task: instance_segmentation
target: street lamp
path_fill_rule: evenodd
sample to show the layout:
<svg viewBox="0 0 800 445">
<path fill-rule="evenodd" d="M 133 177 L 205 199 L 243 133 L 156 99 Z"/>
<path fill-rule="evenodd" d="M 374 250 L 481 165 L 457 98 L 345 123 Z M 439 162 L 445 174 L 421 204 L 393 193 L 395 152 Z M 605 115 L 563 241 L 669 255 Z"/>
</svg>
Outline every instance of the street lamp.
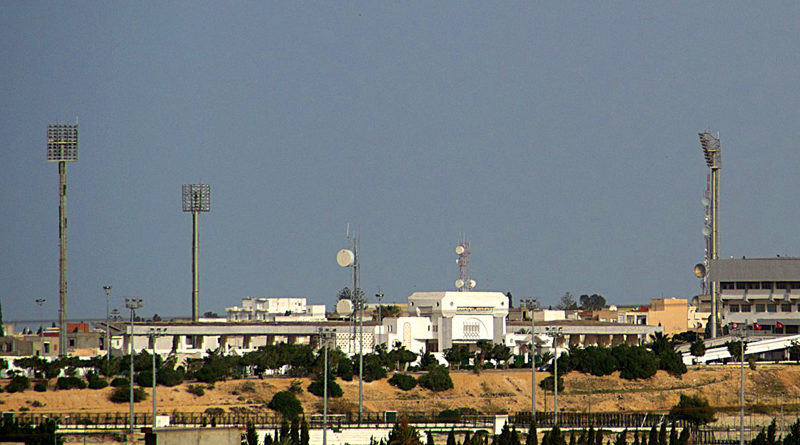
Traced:
<svg viewBox="0 0 800 445">
<path fill-rule="evenodd" d="M 536 349 L 534 327 L 535 329 L 534 312 L 538 306 L 538 300 L 534 298 L 528 298 L 522 300 L 529 312 L 531 319 L 531 373 L 532 377 L 531 396 L 531 411 L 532 421 L 535 425 L 536 419 L 536 396 L 535 392 L 536 380 L 536 374 L 535 353 Z"/>
<path fill-rule="evenodd" d="M 110 366 L 110 342 L 109 319 L 110 293 L 113 286 L 110 285 L 103 285 L 102 287 L 105 293 L 106 297 L 106 329 L 105 344 L 107 359 L 107 366 Z"/>
<path fill-rule="evenodd" d="M 39 298 L 34 301 L 38 304 L 39 308 L 40 318 L 40 325 L 39 329 L 40 337 L 43 336 L 43 328 L 42 324 L 43 320 L 42 309 L 43 305 L 46 301 L 47 300 L 43 298 Z"/>
<path fill-rule="evenodd" d="M 134 434 L 134 346 L 133 342 L 134 338 L 134 326 L 135 310 L 140 308 L 143 306 L 143 302 L 141 298 L 125 298 L 125 307 L 130 309 L 130 331 L 129 335 L 130 353 L 130 380 L 129 384 L 130 390 L 130 434 Z"/>
<path fill-rule="evenodd" d="M 336 329 L 320 327 L 318 330 L 321 340 L 324 344 L 324 372 L 323 383 L 324 387 L 323 418 L 323 445 L 327 445 L 327 413 L 328 411 L 327 407 L 328 395 L 328 349 L 329 347 L 328 342 L 331 337 L 335 336 Z"/>
<path fill-rule="evenodd" d="M 553 337 L 554 359 L 554 425 L 558 425 L 558 365 L 557 367 L 558 359 L 558 352 L 557 348 L 558 344 L 558 339 L 563 336 L 562 327 L 548 327 L 546 330 L 549 336 Z"/>
<path fill-rule="evenodd" d="M 156 415 L 157 411 L 156 396 L 157 374 L 156 359 L 156 339 L 166 334 L 166 328 L 150 328 L 148 332 L 149 341 L 152 345 L 152 370 L 153 374 L 152 379 L 152 401 L 153 405 L 152 418 L 152 428 L 156 429 Z"/>
</svg>

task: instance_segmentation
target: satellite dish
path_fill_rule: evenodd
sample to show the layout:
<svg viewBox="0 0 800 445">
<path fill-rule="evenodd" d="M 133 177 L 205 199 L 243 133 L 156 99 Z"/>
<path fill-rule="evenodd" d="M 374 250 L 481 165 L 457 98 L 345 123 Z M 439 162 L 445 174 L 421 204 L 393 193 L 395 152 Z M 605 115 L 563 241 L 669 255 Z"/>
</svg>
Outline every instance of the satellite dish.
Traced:
<svg viewBox="0 0 800 445">
<path fill-rule="evenodd" d="M 336 260 L 339 266 L 344 267 L 348 267 L 354 265 L 355 257 L 354 252 L 348 249 L 341 249 L 337 254 Z"/>
<path fill-rule="evenodd" d="M 455 260 L 456 264 L 460 265 L 460 258 L 458 258 Z"/>
<path fill-rule="evenodd" d="M 455 287 L 459 289 L 461 289 L 463 286 L 464 288 L 465 281 L 461 279 L 457 279 L 455 282 Z"/>
<path fill-rule="evenodd" d="M 695 276 L 699 278 L 704 278 L 706 275 L 706 271 L 707 273 L 705 266 L 701 263 L 699 263 L 694 266 L 694 272 Z"/>
<path fill-rule="evenodd" d="M 477 283 L 476 282 L 475 280 L 470 280 L 469 283 L 469 288 L 471 289 L 475 287 Z"/>
<path fill-rule="evenodd" d="M 337 302 L 336 307 L 336 313 L 340 315 L 349 315 L 353 314 L 354 308 L 352 301 L 348 299 L 342 299 Z"/>
<path fill-rule="evenodd" d="M 710 206 L 710 202 L 709 198 L 704 196 L 701 200 L 702 205 L 706 207 Z"/>
<path fill-rule="evenodd" d="M 465 250 L 464 246 L 459 244 L 456 248 L 455 250 L 456 254 L 461 255 L 465 252 Z"/>
<path fill-rule="evenodd" d="M 708 236 L 711 234 L 711 228 L 707 226 L 704 226 L 702 230 L 702 234 L 707 237 Z"/>
</svg>

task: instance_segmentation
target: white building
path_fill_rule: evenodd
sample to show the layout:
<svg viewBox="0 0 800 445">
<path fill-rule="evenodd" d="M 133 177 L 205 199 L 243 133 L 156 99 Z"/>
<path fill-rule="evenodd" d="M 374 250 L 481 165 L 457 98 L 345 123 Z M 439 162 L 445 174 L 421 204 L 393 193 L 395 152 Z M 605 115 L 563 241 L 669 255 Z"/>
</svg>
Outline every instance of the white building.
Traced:
<svg viewBox="0 0 800 445">
<path fill-rule="evenodd" d="M 277 297 L 267 298 L 250 297 L 242 299 L 242 307 L 236 306 L 226 308 L 228 321 L 256 321 L 279 322 L 294 322 L 303 321 L 308 322 L 325 320 L 325 305 L 308 305 L 306 297 Z"/>
</svg>

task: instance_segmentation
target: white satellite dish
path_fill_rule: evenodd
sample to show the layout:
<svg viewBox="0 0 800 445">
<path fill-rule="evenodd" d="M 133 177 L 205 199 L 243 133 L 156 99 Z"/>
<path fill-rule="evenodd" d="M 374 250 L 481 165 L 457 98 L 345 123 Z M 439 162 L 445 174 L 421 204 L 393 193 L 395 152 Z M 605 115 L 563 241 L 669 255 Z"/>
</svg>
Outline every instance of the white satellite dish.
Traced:
<svg viewBox="0 0 800 445">
<path fill-rule="evenodd" d="M 342 299 L 337 302 L 336 307 L 336 313 L 340 315 L 349 315 L 353 314 L 353 309 L 354 307 L 352 301 L 348 299 Z"/>
<path fill-rule="evenodd" d="M 458 245 L 455 250 L 456 254 L 460 255 L 464 253 L 465 251 L 465 249 L 463 245 Z"/>
<path fill-rule="evenodd" d="M 711 233 L 711 228 L 708 226 L 704 226 L 702 230 L 702 234 L 705 236 L 709 236 Z"/>
<path fill-rule="evenodd" d="M 470 280 L 469 284 L 469 288 L 471 289 L 475 288 L 476 284 L 477 284 L 475 280 Z"/>
<path fill-rule="evenodd" d="M 455 287 L 459 289 L 463 287 L 465 283 L 464 284 L 464 280 L 460 279 L 457 279 L 455 282 Z"/>
<path fill-rule="evenodd" d="M 460 258 L 457 258 L 455 261 L 456 264 L 460 265 Z"/>
<path fill-rule="evenodd" d="M 346 249 L 341 249 L 337 254 L 336 260 L 339 266 L 344 267 L 349 267 L 353 265 L 355 260 L 355 256 L 352 250 Z"/>
<path fill-rule="evenodd" d="M 709 198 L 704 196 L 701 200 L 701 204 L 705 207 L 706 207 L 710 206 L 710 202 Z"/>
</svg>

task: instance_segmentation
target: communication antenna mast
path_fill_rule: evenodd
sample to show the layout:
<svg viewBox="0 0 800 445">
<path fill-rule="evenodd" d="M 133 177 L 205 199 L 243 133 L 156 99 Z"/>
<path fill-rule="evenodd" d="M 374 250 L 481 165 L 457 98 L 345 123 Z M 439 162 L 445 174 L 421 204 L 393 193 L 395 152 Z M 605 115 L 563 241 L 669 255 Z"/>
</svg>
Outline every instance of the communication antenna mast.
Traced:
<svg viewBox="0 0 800 445">
<path fill-rule="evenodd" d="M 337 263 L 342 267 L 352 267 L 353 271 L 353 288 L 352 292 L 353 312 L 353 334 L 352 338 L 355 342 L 357 332 L 358 340 L 359 370 L 359 409 L 358 420 L 360 424 L 363 414 L 363 316 L 364 306 L 366 302 L 365 297 L 359 286 L 360 277 L 359 248 L 359 239 L 355 233 L 351 234 L 350 229 L 350 225 L 348 222 L 347 227 L 347 238 L 350 244 L 351 249 L 341 249 L 337 254 Z M 358 321 L 358 332 L 356 329 L 356 321 Z M 352 343 L 353 346 L 352 350 L 355 351 L 355 343 Z"/>
<path fill-rule="evenodd" d="M 47 162 L 57 162 L 59 177 L 59 291 L 59 356 L 66 356 L 68 351 L 67 340 L 67 214 L 67 162 L 74 162 L 78 160 L 78 123 L 73 124 L 59 124 L 49 125 L 47 131 Z"/>
<path fill-rule="evenodd" d="M 192 241 L 192 296 L 191 300 L 192 308 L 192 321 L 195 322 L 199 321 L 199 227 L 199 214 L 209 212 L 210 210 L 210 185 L 204 184 L 184 184 L 182 187 L 182 206 L 183 212 L 188 212 L 192 213 L 193 234 Z"/>
<path fill-rule="evenodd" d="M 471 290 L 476 286 L 476 281 L 469 278 L 469 267 L 470 245 L 469 241 L 467 241 L 465 236 L 462 232 L 459 236 L 459 241 L 455 249 L 455 252 L 458 256 L 456 263 L 459 267 L 459 277 L 455 282 L 455 286 L 459 292 L 463 292 Z"/>
</svg>

